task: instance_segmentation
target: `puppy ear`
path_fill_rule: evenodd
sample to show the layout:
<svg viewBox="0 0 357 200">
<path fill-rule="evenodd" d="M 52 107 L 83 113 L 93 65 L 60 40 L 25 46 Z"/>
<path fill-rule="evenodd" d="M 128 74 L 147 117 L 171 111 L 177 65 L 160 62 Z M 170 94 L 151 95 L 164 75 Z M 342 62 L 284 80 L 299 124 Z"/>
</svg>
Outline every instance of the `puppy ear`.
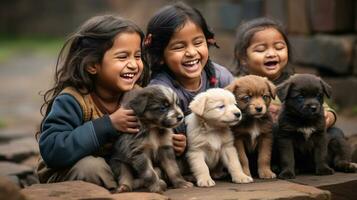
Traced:
<svg viewBox="0 0 357 200">
<path fill-rule="evenodd" d="M 267 79 L 266 80 L 267 87 L 269 88 L 270 97 L 271 95 L 272 99 L 275 99 L 276 95 L 276 87 L 272 82 Z"/>
<path fill-rule="evenodd" d="M 237 81 L 235 80 L 233 81 L 228 85 L 223 89 L 225 89 L 233 93 L 234 93 L 234 92 L 238 86 L 237 82 L 236 84 Z"/>
<path fill-rule="evenodd" d="M 277 86 L 277 94 L 281 102 L 284 102 L 286 98 L 288 95 L 290 89 L 291 83 L 290 81 L 286 81 L 282 83 Z"/>
<path fill-rule="evenodd" d="M 327 97 L 330 98 L 331 96 L 332 90 L 331 86 L 321 79 L 320 78 L 320 82 L 322 86 L 324 92 Z"/>
<path fill-rule="evenodd" d="M 138 95 L 129 102 L 129 107 L 134 111 L 137 116 L 139 116 L 143 114 L 147 105 L 149 98 L 147 94 L 143 94 L 145 95 Z"/>
<path fill-rule="evenodd" d="M 205 107 L 207 98 L 206 97 L 206 96 L 199 94 L 190 102 L 189 107 L 193 113 L 198 114 L 196 115 L 202 116 L 204 112 Z"/>
</svg>

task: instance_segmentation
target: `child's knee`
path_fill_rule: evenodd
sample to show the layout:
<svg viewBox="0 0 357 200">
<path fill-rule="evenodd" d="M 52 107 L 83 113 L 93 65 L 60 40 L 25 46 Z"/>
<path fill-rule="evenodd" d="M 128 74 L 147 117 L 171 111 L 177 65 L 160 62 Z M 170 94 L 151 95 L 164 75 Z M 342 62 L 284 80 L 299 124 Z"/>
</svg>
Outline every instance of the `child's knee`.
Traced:
<svg viewBox="0 0 357 200">
<path fill-rule="evenodd" d="M 72 173 L 79 175 L 81 177 L 88 177 L 97 176 L 103 173 L 113 174 L 112 173 L 110 169 L 110 168 L 103 158 L 99 157 L 89 156 L 87 156 L 78 161 L 71 169 Z"/>
</svg>

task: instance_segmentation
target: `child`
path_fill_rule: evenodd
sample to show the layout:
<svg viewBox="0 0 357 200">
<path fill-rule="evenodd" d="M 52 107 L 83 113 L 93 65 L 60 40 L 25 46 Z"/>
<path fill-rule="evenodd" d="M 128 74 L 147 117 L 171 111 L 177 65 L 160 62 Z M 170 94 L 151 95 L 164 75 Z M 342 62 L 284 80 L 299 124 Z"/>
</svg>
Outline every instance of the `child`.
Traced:
<svg viewBox="0 0 357 200">
<path fill-rule="evenodd" d="M 235 51 L 235 60 L 237 63 L 238 76 L 249 74 L 259 75 L 267 78 L 277 85 L 281 83 L 293 74 L 293 70 L 288 65 L 288 60 L 291 55 L 289 42 L 282 25 L 275 21 L 267 18 L 259 18 L 247 22 L 238 27 L 236 38 Z M 325 104 L 325 109 L 326 127 L 329 128 L 336 122 L 336 112 L 330 108 Z M 269 108 L 274 120 L 276 121 L 280 106 L 280 102 L 274 101 Z"/>
<path fill-rule="evenodd" d="M 247 22 L 238 27 L 235 49 L 235 60 L 237 61 L 238 75 L 252 74 L 266 77 L 276 84 L 279 84 L 288 78 L 294 71 L 288 67 L 288 61 L 291 53 L 288 39 L 281 25 L 276 21 L 266 18 L 259 18 Z M 344 145 L 345 141 L 344 134 L 341 129 L 333 126 L 335 124 L 337 115 L 334 110 L 332 110 L 325 102 L 324 106 L 325 114 L 325 124 L 329 137 L 336 141 L 343 141 L 339 144 Z M 277 98 L 274 103 L 272 102 L 269 109 L 273 117 L 274 121 L 276 121 L 280 108 L 281 103 Z M 348 151 L 344 151 L 348 153 L 341 153 L 340 161 L 341 160 L 349 161 Z"/>
<path fill-rule="evenodd" d="M 225 68 L 211 61 L 208 54 L 208 46 L 217 46 L 214 39 L 214 34 L 209 28 L 204 19 L 199 11 L 180 2 L 175 4 L 167 6 L 158 11 L 150 20 L 147 27 L 147 34 L 145 42 L 146 52 L 146 57 L 152 73 L 152 79 L 150 84 L 161 84 L 171 88 L 178 94 L 180 101 L 179 103 L 186 116 L 190 111 L 188 106 L 195 95 L 210 88 L 217 87 L 224 87 L 230 83 L 233 79 L 232 74 Z M 177 155 L 182 155 L 186 147 L 185 126 L 181 125 L 176 131 L 174 138 L 174 147 Z"/>
<path fill-rule="evenodd" d="M 118 135 L 118 131 L 134 134 L 138 132 L 138 123 L 133 111 L 120 107 L 120 100 L 124 93 L 132 89 L 136 83 L 145 84 L 148 74 L 144 67 L 141 55 L 142 43 L 144 35 L 138 26 L 127 20 L 114 16 L 106 15 L 91 18 L 80 27 L 78 31 L 71 36 L 64 45 L 59 55 L 56 68 L 55 84 L 53 88 L 47 91 L 44 96 L 45 102 L 40 110 L 46 106 L 46 112 L 42 122 L 39 138 L 39 145 L 42 158 L 38 167 L 38 175 L 41 183 L 49 183 L 73 180 L 81 180 L 100 185 L 110 190 L 115 189 L 117 185 L 110 167 L 106 164 L 105 159 L 110 150 L 110 146 Z"/>
</svg>

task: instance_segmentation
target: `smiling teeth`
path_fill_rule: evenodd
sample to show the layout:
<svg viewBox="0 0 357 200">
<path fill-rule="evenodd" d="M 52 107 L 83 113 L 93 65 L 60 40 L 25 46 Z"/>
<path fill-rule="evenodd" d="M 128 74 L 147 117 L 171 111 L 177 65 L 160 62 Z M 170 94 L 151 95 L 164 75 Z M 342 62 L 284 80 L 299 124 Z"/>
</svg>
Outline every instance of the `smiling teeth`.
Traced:
<svg viewBox="0 0 357 200">
<path fill-rule="evenodd" d="M 125 78 L 132 78 L 136 75 L 132 73 L 129 73 L 121 75 Z"/>
<path fill-rule="evenodd" d="M 187 62 L 186 64 L 189 65 L 193 65 L 198 63 L 198 60 L 194 60 L 194 61 Z"/>
</svg>

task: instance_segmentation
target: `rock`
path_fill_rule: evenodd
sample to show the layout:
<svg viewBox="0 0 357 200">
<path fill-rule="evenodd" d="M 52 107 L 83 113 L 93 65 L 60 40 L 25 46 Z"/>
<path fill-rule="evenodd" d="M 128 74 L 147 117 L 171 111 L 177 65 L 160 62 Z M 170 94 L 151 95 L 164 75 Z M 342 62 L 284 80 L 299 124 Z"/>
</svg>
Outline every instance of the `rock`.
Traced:
<svg viewBox="0 0 357 200">
<path fill-rule="evenodd" d="M 210 200 L 237 199 L 241 200 L 258 199 L 262 200 L 265 199 L 317 199 L 321 200 L 326 199 L 330 199 L 330 192 L 322 190 L 309 186 L 301 185 L 281 180 L 264 181 L 260 180 L 255 180 L 255 183 L 245 184 L 237 184 L 225 182 L 216 182 L 216 187 L 206 188 L 201 188 L 197 187 L 186 189 L 173 189 L 163 193 L 173 200 L 178 199 L 182 200 L 189 199 L 201 200 L 199 199 Z"/>
<path fill-rule="evenodd" d="M 288 0 L 287 3 L 287 8 L 288 18 L 287 16 L 288 21 L 287 26 L 288 24 L 288 31 L 289 33 L 298 34 L 302 34 L 306 35 L 310 33 L 311 33 L 311 26 L 309 17 L 308 12 L 309 14 L 308 0 L 298 0 L 300 1 L 292 0 Z"/>
<path fill-rule="evenodd" d="M 313 186 L 318 187 L 329 185 L 335 185 L 346 182 L 353 181 L 357 181 L 357 173 L 344 173 L 336 172 L 335 174 L 331 175 L 322 176 L 310 175 L 300 175 L 296 176 L 296 179 L 292 179 L 288 181 L 290 181 L 296 183 Z"/>
<path fill-rule="evenodd" d="M 357 40 L 357 35 L 324 35 L 320 34 L 311 37 L 297 36 L 290 36 L 289 39 L 291 43 L 292 49 L 292 63 L 296 64 L 311 65 L 317 68 L 321 69 L 338 74 L 350 74 L 352 70 L 351 71 L 353 60 L 353 52 L 354 44 Z"/>
<path fill-rule="evenodd" d="M 5 200 L 26 200 L 25 196 L 20 192 L 20 188 L 10 180 L 7 178 L 3 176 L 0 176 L 0 199 Z"/>
<path fill-rule="evenodd" d="M 7 143 L 4 143 L 0 144 L 0 160 L 9 160 L 17 162 L 29 157 L 29 156 L 39 154 L 39 150 L 37 140 L 33 137 L 25 137 L 27 138 L 16 139 L 18 140 L 13 140 Z"/>
<path fill-rule="evenodd" d="M 30 167 L 24 165 L 20 165 L 18 164 L 5 161 L 0 161 L 0 175 L 2 176 L 6 176 L 15 175 L 21 177 L 28 175 L 33 173 L 33 169 Z"/>
<path fill-rule="evenodd" d="M 28 127 L 19 129 L 21 128 L 13 129 L 15 128 L 7 129 L 0 129 L 0 142 L 7 142 L 11 140 L 21 138 L 30 136 L 32 134 L 32 136 L 35 134 L 31 133 L 27 130 L 31 130 L 33 129 Z"/>
<path fill-rule="evenodd" d="M 313 30 L 317 32 L 337 32 L 348 31 L 353 30 L 354 26 L 353 21 L 353 16 L 354 0 L 310 0 L 310 14 L 312 25 Z"/>
<path fill-rule="evenodd" d="M 263 7 L 264 15 L 271 18 L 278 20 L 283 24 L 287 24 L 288 14 L 286 2 L 288 1 L 284 0 L 265 0 L 263 3 Z"/>
<path fill-rule="evenodd" d="M 96 185 L 91 183 L 80 181 L 69 181 L 65 182 L 48 184 L 36 184 L 26 188 L 21 191 L 28 199 L 45 200 L 51 199 L 52 200 L 73 200 L 78 199 L 95 200 L 119 200 L 134 199 L 147 200 L 151 199 L 164 200 L 168 200 L 168 197 L 155 193 L 137 192 L 128 193 L 112 194 L 107 190 L 102 187 Z"/>
<path fill-rule="evenodd" d="M 336 78 L 328 77 L 324 77 L 324 79 L 332 88 L 332 96 L 331 98 L 333 102 L 337 104 L 340 108 L 351 108 L 356 105 L 357 99 L 357 93 L 351 91 L 357 91 L 357 77 L 353 77 L 349 76 L 351 77 Z M 357 133 L 357 130 L 354 130 L 355 131 L 350 133 L 354 134 Z M 342 123 L 347 123 L 348 119 L 346 119 L 347 121 L 342 121 Z M 349 123 L 353 125 L 356 123 Z M 341 121 L 339 120 L 339 118 L 337 122 Z M 355 125 L 354 128 L 357 128 Z"/>
</svg>

